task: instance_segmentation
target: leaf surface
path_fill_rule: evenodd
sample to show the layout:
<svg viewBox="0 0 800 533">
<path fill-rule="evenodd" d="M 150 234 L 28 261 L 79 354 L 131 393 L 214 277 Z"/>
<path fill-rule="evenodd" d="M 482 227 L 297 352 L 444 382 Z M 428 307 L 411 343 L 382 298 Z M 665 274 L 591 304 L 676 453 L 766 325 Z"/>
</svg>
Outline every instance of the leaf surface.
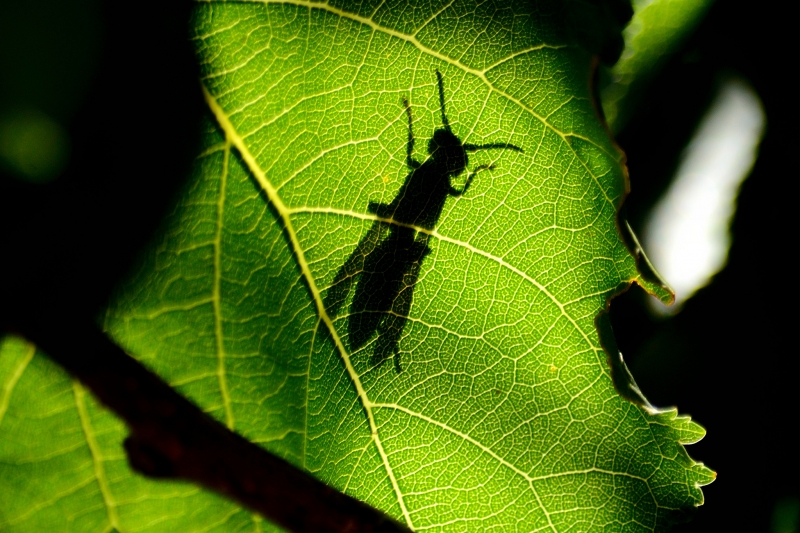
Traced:
<svg viewBox="0 0 800 533">
<path fill-rule="evenodd" d="M 668 292 L 642 279 L 616 225 L 616 212 L 627 189 L 620 155 L 595 116 L 588 89 L 590 57 L 566 38 L 555 7 L 522 3 L 318 3 L 296 2 L 208 2 L 196 6 L 194 28 L 209 113 L 203 149 L 192 177 L 165 226 L 104 317 L 106 330 L 127 350 L 232 429 L 344 491 L 388 512 L 418 531 L 657 531 L 698 504 L 713 473 L 690 459 L 682 446 L 702 438 L 703 430 L 687 418 L 630 402 L 617 392 L 595 322 L 613 294 L 635 281 L 668 300 Z M 440 71 L 448 122 L 461 144 L 517 146 L 474 151 L 464 172 L 446 177 L 457 191 L 479 167 L 464 195 L 447 195 L 433 222 L 415 222 L 374 206 L 396 204 L 409 175 L 407 100 L 416 141 L 410 157 L 422 166 L 438 157 L 427 153 L 428 140 L 444 127 L 436 73 Z M 227 529 L 267 526 L 228 503 L 178 484 L 171 495 L 153 500 L 143 482 L 122 468 L 117 484 L 82 478 L 107 504 L 132 493 L 145 520 L 107 514 L 106 523 L 121 531 L 164 529 L 158 517 L 183 515 L 182 530 L 203 530 L 211 522 Z M 51 400 L 64 413 L 80 411 L 74 387 L 62 376 Z M 44 515 L 33 508 L 0 516 L 0 524 L 22 524 Z M 91 439 L 77 435 L 75 445 L 88 469 Z M 36 424 L 36 413 L 20 403 L 14 419 Z M 429 164 L 430 198 L 438 198 L 433 182 L 443 176 Z M 19 450 L 5 447 L 3 461 L 17 461 Z M 64 492 L 79 482 L 63 480 Z M 0 419 L 0 432 L 13 431 Z"/>
</svg>

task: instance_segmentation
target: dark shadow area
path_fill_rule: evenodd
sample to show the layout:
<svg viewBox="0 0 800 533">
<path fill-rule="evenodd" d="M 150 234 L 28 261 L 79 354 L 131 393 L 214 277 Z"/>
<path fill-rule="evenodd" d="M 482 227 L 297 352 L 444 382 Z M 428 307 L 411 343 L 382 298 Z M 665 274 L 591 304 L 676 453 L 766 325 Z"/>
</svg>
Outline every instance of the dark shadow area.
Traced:
<svg viewBox="0 0 800 533">
<path fill-rule="evenodd" d="M 24 106 L 42 110 L 64 125 L 71 149 L 68 162 L 60 175 L 47 184 L 27 182 L 0 170 L 0 241 L 3 247 L 3 260 L 0 264 L 0 319 L 22 330 L 48 322 L 53 335 L 72 327 L 71 320 L 92 320 L 156 229 L 180 185 L 184 183 L 197 149 L 200 119 L 205 109 L 198 83 L 199 72 L 188 37 L 191 2 L 176 2 L 159 9 L 158 17 L 110 2 L 79 1 L 78 15 L 93 18 L 95 40 L 71 33 L 86 31 L 85 24 L 72 24 L 66 14 L 53 36 L 41 31 L 39 46 L 29 50 L 22 39 L 3 54 L 15 57 L 14 69 L 0 64 L 0 86 L 5 87 L 3 107 Z M 80 81 L 65 83 L 68 74 L 37 62 L 39 57 L 50 53 L 67 61 L 76 53 L 92 56 L 80 69 Z M 45 0 L 35 0 L 18 17 L 47 20 L 63 10 Z M 49 97 L 63 84 L 68 94 Z M 72 54 L 61 49 L 76 47 Z M 23 68 L 28 60 L 30 73 Z"/>
<path fill-rule="evenodd" d="M 428 246 L 429 234 L 436 226 L 448 196 L 458 197 L 466 193 L 478 171 L 493 169 L 492 165 L 481 165 L 469 174 L 462 189 L 454 188 L 450 180 L 464 173 L 468 164 L 468 153 L 483 149 L 509 149 L 521 152 L 520 147 L 505 143 L 493 143 L 481 145 L 465 144 L 452 132 L 446 113 L 443 80 L 442 75 L 436 71 L 443 128 L 436 129 L 428 145 L 428 158 L 423 162 L 415 161 L 412 156 L 415 141 L 411 108 L 407 100 L 403 101 L 408 121 L 408 136 L 406 162 L 410 172 L 391 204 L 369 203 L 368 211 L 384 220 L 376 220 L 336 275 L 323 303 L 331 317 L 335 317 L 346 300 L 355 282 L 356 286 L 348 317 L 348 338 L 352 350 L 361 349 L 377 333 L 371 363 L 376 366 L 393 356 L 396 372 L 402 371 L 399 353 L 399 341 L 407 320 L 422 262 L 431 251 Z"/>
<path fill-rule="evenodd" d="M 336 490 L 236 434 L 191 403 L 105 336 L 97 325 L 97 315 L 159 225 L 187 177 L 198 148 L 201 118 L 207 111 L 198 81 L 200 73 L 189 36 L 191 1 L 170 2 L 146 11 L 116 2 L 77 1 L 65 7 L 51 0 L 35 0 L 4 11 L 0 30 L 15 26 L 15 32 L 0 35 L 4 47 L 0 52 L 0 114 L 16 107 L 37 109 L 61 124 L 68 134 L 71 152 L 63 170 L 47 182 L 26 181 L 0 164 L 0 336 L 10 332 L 27 337 L 86 386 L 108 408 L 125 421 L 130 433 L 124 444 L 130 466 L 144 475 L 191 482 L 232 499 L 292 531 L 408 531 L 406 527 L 363 503 Z M 92 18 L 97 34 L 86 38 L 83 17 Z M 70 58 L 84 53 L 92 57 L 77 68 Z M 54 435 L 16 435 L 22 439 L 58 438 Z M 27 491 L 35 491 L 41 483 L 33 478 Z M 71 72 L 82 79 L 64 81 Z M 42 57 L 57 65 L 48 69 Z M 35 37 L 22 38 L 36 27 Z M 0 492 L 9 490 L 0 479 Z"/>
<path fill-rule="evenodd" d="M 647 294 L 635 287 L 612 302 L 611 318 L 619 347 L 645 396 L 656 406 L 675 406 L 708 429 L 704 440 L 687 448 L 690 455 L 718 472 L 718 480 L 703 489 L 707 500 L 690 523 L 674 527 L 676 533 L 719 531 L 770 532 L 779 501 L 800 497 L 800 446 L 793 430 L 797 425 L 798 352 L 793 334 L 797 318 L 796 300 L 790 288 L 795 278 L 787 266 L 796 238 L 794 183 L 797 174 L 796 149 L 798 138 L 795 83 L 790 81 L 794 68 L 787 59 L 794 46 L 792 20 L 765 6 L 717 1 L 693 35 L 650 84 L 645 98 L 617 139 L 628 158 L 632 192 L 625 204 L 632 227 L 640 232 L 646 215 L 669 183 L 682 150 L 707 107 L 721 77 L 733 73 L 747 80 L 758 93 L 766 113 L 766 130 L 753 171 L 741 189 L 732 230 L 733 241 L 727 267 L 685 304 L 683 311 L 671 318 L 654 317 L 646 307 Z"/>
<path fill-rule="evenodd" d="M 607 361 L 610 367 L 613 384 L 618 393 L 627 400 L 640 405 L 648 407 L 652 406 L 641 391 L 625 362 L 619 348 L 613 331 L 609 312 L 603 311 L 596 317 L 595 322 L 601 345 L 608 357 Z"/>
</svg>

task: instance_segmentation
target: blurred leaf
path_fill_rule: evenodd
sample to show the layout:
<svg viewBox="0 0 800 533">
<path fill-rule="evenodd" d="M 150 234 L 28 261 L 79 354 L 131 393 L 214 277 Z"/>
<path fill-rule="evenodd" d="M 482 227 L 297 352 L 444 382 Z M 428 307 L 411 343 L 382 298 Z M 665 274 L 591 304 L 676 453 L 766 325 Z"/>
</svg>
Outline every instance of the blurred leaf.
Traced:
<svg viewBox="0 0 800 533">
<path fill-rule="evenodd" d="M 797 533 L 800 529 L 800 499 L 791 497 L 787 497 L 778 501 L 775 505 L 773 512 L 771 533 Z"/>
<path fill-rule="evenodd" d="M 642 279 L 618 231 L 615 215 L 626 191 L 620 157 L 594 113 L 589 93 L 590 52 L 568 45 L 567 32 L 553 23 L 558 8 L 524 3 L 360 4 L 356 7 L 300 2 L 200 3 L 195 12 L 195 37 L 211 114 L 193 177 L 161 232 L 105 314 L 105 328 L 119 343 L 200 406 L 239 433 L 346 492 L 392 514 L 418 530 L 582 530 L 657 531 L 703 502 L 700 486 L 712 481 L 713 473 L 690 459 L 682 446 L 702 438 L 702 428 L 672 410 L 660 412 L 624 399 L 617 391 L 595 321 L 613 294 L 635 281 L 667 301 L 667 291 Z M 1 357 L 8 410 L 0 425 L 2 477 L 21 488 L 0 511 L 3 530 L 32 530 L 70 519 L 81 532 L 100 524 L 120 530 L 230 530 L 265 527 L 244 510 L 180 484 L 157 485 L 131 476 L 121 458 L 119 423 L 93 406 L 82 389 L 16 341 L 6 341 Z M 452 185 L 461 190 L 469 172 L 485 166 L 462 197 L 441 197 L 432 181 L 429 200 L 446 200 L 437 219 L 413 224 L 381 215 L 376 203 L 391 205 L 410 173 L 406 160 L 408 125 L 403 99 L 409 100 L 416 140 L 413 158 L 423 164 L 428 140 L 442 124 L 436 70 L 441 72 L 449 122 L 461 142 L 475 144 L 510 143 L 523 149 L 476 150 L 465 173 L 452 177 Z M 403 267 L 394 293 L 368 269 Z M 369 307 L 387 293 L 393 298 L 389 308 Z M 410 236 L 414 244 L 391 248 L 392 239 Z M 625 369 L 615 350 L 610 350 L 614 368 Z M 23 445 L 32 438 L 39 442 L 32 452 Z M 427 165 L 428 178 L 443 178 Z"/>
<path fill-rule="evenodd" d="M 610 72 L 610 79 L 602 89 L 602 102 L 605 116 L 611 129 L 616 132 L 620 131 L 636 103 L 638 94 L 661 65 L 691 33 L 714 0 L 634 0 L 633 5 L 635 14 L 623 33 L 625 46 L 620 59 Z"/>
<path fill-rule="evenodd" d="M 66 164 L 69 148 L 68 135 L 60 125 L 42 112 L 33 110 L 27 110 L 0 117 L 0 164 L 19 178 L 34 183 L 41 183 L 50 181 L 56 177 Z"/>
</svg>

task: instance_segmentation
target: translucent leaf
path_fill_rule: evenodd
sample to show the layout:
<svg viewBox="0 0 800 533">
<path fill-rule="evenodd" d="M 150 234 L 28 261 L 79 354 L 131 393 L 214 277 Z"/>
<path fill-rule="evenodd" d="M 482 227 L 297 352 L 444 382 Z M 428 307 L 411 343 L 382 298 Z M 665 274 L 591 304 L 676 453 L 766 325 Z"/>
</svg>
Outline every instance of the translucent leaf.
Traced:
<svg viewBox="0 0 800 533">
<path fill-rule="evenodd" d="M 613 384 L 634 385 L 622 362 L 600 319 L 603 342 L 596 321 L 613 295 L 634 281 L 668 301 L 667 290 L 643 280 L 615 222 L 626 187 L 621 156 L 594 114 L 588 85 L 591 56 L 565 38 L 555 9 L 523 3 L 312 3 L 300 2 L 199 3 L 193 25 L 210 115 L 195 172 L 163 229 L 104 316 L 104 327 L 125 349 L 230 428 L 342 490 L 392 514 L 418 531 L 657 531 L 703 502 L 701 488 L 714 474 L 689 458 L 682 446 L 702 438 L 702 428 L 673 411 L 659 411 L 621 396 Z M 180 516 L 180 530 L 240 529 L 258 519 L 232 505 L 182 485 L 159 485 L 133 478 L 122 465 L 122 449 L 111 446 L 99 460 L 77 414 L 65 426 L 83 455 L 83 469 L 114 459 L 119 472 L 103 483 L 97 474 L 36 491 L 17 512 L 0 515 L 0 525 L 44 523 L 44 505 L 84 483 L 96 498 L 81 508 L 107 514 L 107 524 L 121 531 L 168 529 L 166 520 Z M 18 435 L 8 417 L 43 433 L 42 411 L 78 412 L 75 388 L 64 376 L 39 410 L 16 399 L 29 368 L 11 393 L 6 421 L 0 420 L 1 463 L 22 484 L 20 450 L 6 445 L 6 434 Z M 110 427 L 104 441 L 119 443 L 119 425 L 97 412 L 99 423 Z M 111 519 L 109 501 L 137 504 Z M 409 151 L 409 118 L 415 143 Z M 47 461 L 44 450 L 31 461 Z"/>
</svg>

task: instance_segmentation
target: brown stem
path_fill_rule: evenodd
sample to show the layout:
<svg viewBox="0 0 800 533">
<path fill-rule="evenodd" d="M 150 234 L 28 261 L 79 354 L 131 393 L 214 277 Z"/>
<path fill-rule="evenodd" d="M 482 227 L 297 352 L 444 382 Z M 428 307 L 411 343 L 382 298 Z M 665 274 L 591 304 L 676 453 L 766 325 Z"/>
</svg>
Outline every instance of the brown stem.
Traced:
<svg viewBox="0 0 800 533">
<path fill-rule="evenodd" d="M 409 530 L 383 513 L 322 483 L 308 474 L 241 437 L 207 415 L 112 342 L 92 324 L 66 326 L 62 321 L 55 336 L 51 328 L 26 328 L 22 333 L 93 391 L 102 402 L 126 421 L 131 431 L 124 444 L 132 467 L 147 476 L 185 480 L 220 493 L 261 514 L 268 519 L 292 531 L 301 532 L 397 532 Z"/>
</svg>

